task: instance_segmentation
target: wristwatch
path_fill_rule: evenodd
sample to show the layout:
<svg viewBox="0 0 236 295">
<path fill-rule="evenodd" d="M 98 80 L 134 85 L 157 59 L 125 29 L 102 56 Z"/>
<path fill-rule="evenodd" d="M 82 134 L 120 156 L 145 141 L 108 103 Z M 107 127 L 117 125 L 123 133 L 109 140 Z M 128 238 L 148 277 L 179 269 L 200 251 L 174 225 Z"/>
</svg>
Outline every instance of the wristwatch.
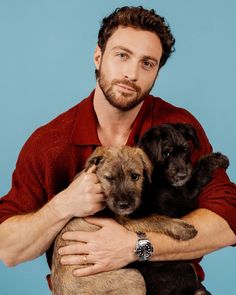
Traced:
<svg viewBox="0 0 236 295">
<path fill-rule="evenodd" d="M 139 261 L 145 261 L 149 260 L 152 256 L 153 252 L 153 246 L 149 240 L 144 232 L 137 232 L 138 239 L 135 247 L 134 252 L 137 257 Z"/>
</svg>

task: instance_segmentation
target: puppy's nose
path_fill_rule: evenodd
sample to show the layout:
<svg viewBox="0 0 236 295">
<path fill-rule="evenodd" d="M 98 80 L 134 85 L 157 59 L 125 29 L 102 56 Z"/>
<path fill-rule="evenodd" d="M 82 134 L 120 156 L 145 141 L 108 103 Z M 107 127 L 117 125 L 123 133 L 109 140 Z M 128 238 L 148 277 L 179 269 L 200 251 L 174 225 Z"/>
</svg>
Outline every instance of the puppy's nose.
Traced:
<svg viewBox="0 0 236 295">
<path fill-rule="evenodd" d="M 122 200 L 117 202 L 118 206 L 122 209 L 127 209 L 129 207 L 130 203 L 129 202 L 125 200 Z"/>
<path fill-rule="evenodd" d="M 179 172 L 178 171 L 177 176 L 179 179 L 183 179 L 186 178 L 187 174 L 186 172 Z"/>
</svg>

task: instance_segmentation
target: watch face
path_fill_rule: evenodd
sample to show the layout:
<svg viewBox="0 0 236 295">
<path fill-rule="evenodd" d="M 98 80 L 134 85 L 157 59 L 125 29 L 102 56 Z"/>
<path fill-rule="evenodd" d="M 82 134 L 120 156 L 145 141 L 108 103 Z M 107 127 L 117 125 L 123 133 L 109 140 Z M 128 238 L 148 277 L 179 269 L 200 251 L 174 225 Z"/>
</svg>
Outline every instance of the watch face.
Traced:
<svg viewBox="0 0 236 295">
<path fill-rule="evenodd" d="M 151 257 L 153 253 L 153 247 L 151 243 L 147 240 L 143 239 L 144 240 L 139 240 L 138 243 L 137 248 L 136 246 L 135 252 L 138 257 L 140 261 L 145 261 L 151 258 Z"/>
</svg>

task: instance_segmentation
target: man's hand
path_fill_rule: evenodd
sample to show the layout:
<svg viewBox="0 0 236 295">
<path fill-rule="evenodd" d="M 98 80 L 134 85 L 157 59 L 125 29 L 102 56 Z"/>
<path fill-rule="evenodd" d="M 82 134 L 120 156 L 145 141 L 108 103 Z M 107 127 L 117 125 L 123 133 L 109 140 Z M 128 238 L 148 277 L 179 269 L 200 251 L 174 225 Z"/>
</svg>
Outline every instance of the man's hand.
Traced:
<svg viewBox="0 0 236 295">
<path fill-rule="evenodd" d="M 74 241 L 69 245 L 59 249 L 59 254 L 62 255 L 61 262 L 62 264 L 69 265 L 84 264 L 84 257 L 86 254 L 87 264 L 93 264 L 83 268 L 77 269 L 72 273 L 76 276 L 85 276 L 102 272 L 121 268 L 134 261 L 135 259 L 134 248 L 137 238 L 135 233 L 127 230 L 113 219 L 105 218 L 99 218 L 92 217 L 84 219 L 88 222 L 97 225 L 102 228 L 95 232 L 65 232 L 62 237 L 65 240 Z M 79 243 L 75 243 L 76 240 Z"/>
<path fill-rule="evenodd" d="M 94 164 L 87 172 L 83 172 L 79 174 L 69 186 L 58 195 L 60 211 L 65 213 L 66 211 L 71 217 L 83 217 L 92 215 L 101 210 L 105 208 L 105 197 L 100 183 L 95 173 L 94 173 L 96 168 Z"/>
</svg>

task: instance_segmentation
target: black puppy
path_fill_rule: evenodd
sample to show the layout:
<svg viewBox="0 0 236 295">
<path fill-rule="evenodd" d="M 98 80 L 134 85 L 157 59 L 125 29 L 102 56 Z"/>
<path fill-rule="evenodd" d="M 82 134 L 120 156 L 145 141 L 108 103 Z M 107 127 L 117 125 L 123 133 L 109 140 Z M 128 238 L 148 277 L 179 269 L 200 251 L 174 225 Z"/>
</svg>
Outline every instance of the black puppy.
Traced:
<svg viewBox="0 0 236 295">
<path fill-rule="evenodd" d="M 141 209 L 145 208 L 145 214 L 156 213 L 176 218 L 179 218 L 197 208 L 198 195 L 202 189 L 211 179 L 215 170 L 220 167 L 226 169 L 229 164 L 228 158 L 220 153 L 211 153 L 201 158 L 193 168 L 191 161 L 191 149 L 198 149 L 200 144 L 195 130 L 190 124 L 165 124 L 149 129 L 143 136 L 138 144 L 146 153 L 150 159 L 154 167 L 151 190 L 144 199 L 144 203 Z M 137 267 L 144 277 L 148 290 L 147 294 L 154 295 L 174 295 L 209 294 L 198 280 L 193 265 L 187 261 L 171 261 L 169 262 L 153 262 L 137 263 Z"/>
</svg>

